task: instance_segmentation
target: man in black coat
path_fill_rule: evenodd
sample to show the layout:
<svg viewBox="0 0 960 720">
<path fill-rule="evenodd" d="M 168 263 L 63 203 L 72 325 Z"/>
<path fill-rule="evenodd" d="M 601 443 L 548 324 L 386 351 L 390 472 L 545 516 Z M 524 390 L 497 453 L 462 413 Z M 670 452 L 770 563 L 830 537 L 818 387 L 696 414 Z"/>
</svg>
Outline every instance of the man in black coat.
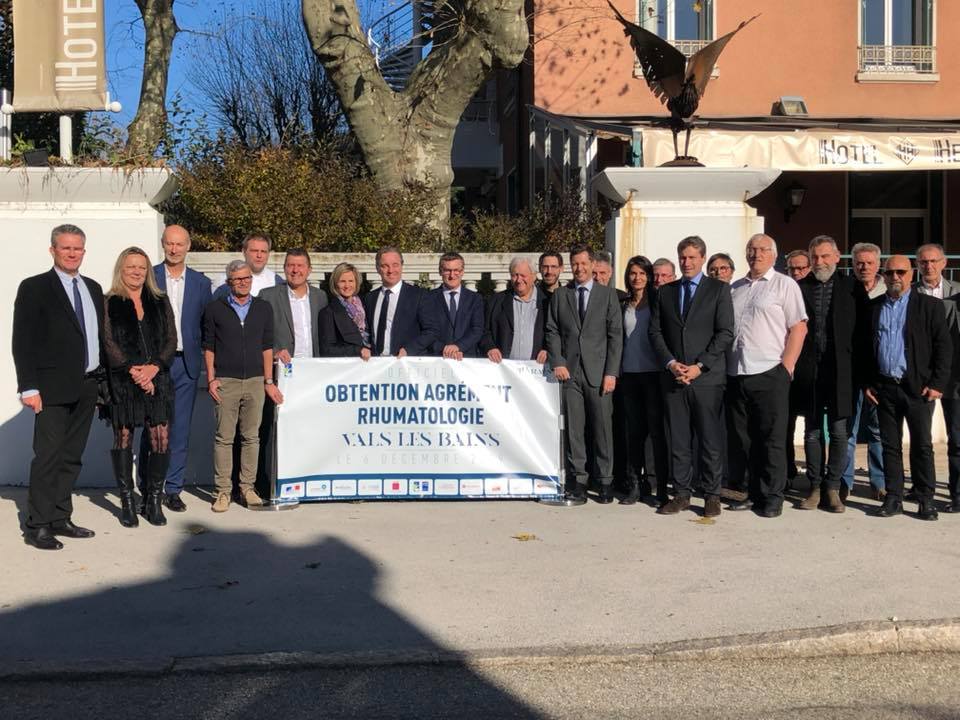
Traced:
<svg viewBox="0 0 960 720">
<path fill-rule="evenodd" d="M 442 255 L 439 262 L 439 271 L 442 281 L 441 286 L 426 293 L 421 304 L 419 322 L 429 340 L 425 346 L 425 354 L 459 360 L 477 357 L 480 342 L 484 332 L 484 310 L 483 301 L 477 293 L 464 287 L 462 282 L 465 265 L 463 256 L 456 252 L 449 252 Z"/>
<path fill-rule="evenodd" d="M 35 413 L 34 440 L 34 458 L 31 464 L 25 541 L 40 549 L 56 550 L 63 547 L 57 536 L 86 539 L 95 533 L 73 524 L 71 492 L 79 474 L 97 399 L 97 371 L 101 367 L 102 329 L 104 302 L 101 285 L 78 274 L 85 252 L 85 233 L 75 225 L 60 225 L 52 230 L 50 250 L 55 266 L 48 272 L 25 279 L 19 286 L 14 308 L 12 348 L 21 403 Z"/>
<path fill-rule="evenodd" d="M 910 433 L 910 458 L 911 474 L 919 505 L 917 516 L 923 520 L 937 520 L 937 512 L 933 500 L 936 480 L 931 432 L 933 403 L 942 396 L 951 379 L 952 344 L 944 306 L 940 300 L 911 289 L 912 271 L 909 259 L 904 256 L 893 256 L 887 259 L 884 272 L 888 293 L 871 301 L 872 351 L 864 354 L 867 377 L 865 397 L 878 406 L 878 416 L 883 447 L 886 494 L 883 505 L 875 513 L 879 518 L 901 514 L 904 482 L 902 445 L 902 427 L 905 419 Z"/>
<path fill-rule="evenodd" d="M 509 268 L 512 288 L 490 297 L 486 307 L 485 330 L 479 350 L 492 361 L 498 363 L 505 359 L 528 360 L 532 359 L 542 364 L 547 360 L 544 333 L 547 304 L 551 295 L 537 287 L 535 273 L 529 260 L 522 257 L 512 259 Z"/>
<path fill-rule="evenodd" d="M 805 424 L 804 448 L 810 492 L 798 507 L 803 510 L 815 510 L 825 501 L 827 510 L 840 514 L 846 509 L 841 494 L 841 480 L 847 464 L 848 442 L 848 420 L 854 415 L 857 385 L 854 375 L 854 355 L 861 305 L 857 281 L 836 271 L 841 256 L 833 238 L 822 234 L 811 241 L 809 248 L 812 271 L 799 282 L 808 318 L 808 331 L 795 372 L 794 382 Z M 825 417 L 829 436 L 826 471 L 821 465 L 824 454 L 823 424 Z"/>
<path fill-rule="evenodd" d="M 421 325 L 420 307 L 426 294 L 420 287 L 403 281 L 403 256 L 398 247 L 386 246 L 376 252 L 375 263 L 382 282 L 381 287 L 367 294 L 363 299 L 367 327 L 370 333 L 374 356 L 389 356 L 402 357 L 428 354 L 429 337 Z"/>
<path fill-rule="evenodd" d="M 722 403 L 726 379 L 726 350 L 733 338 L 734 316 L 729 284 L 705 276 L 702 270 L 706 257 L 706 244 L 699 236 L 690 236 L 678 243 L 678 257 L 682 278 L 662 286 L 651 298 L 650 341 L 664 369 L 661 385 L 663 390 L 675 497 L 657 510 L 661 514 L 675 514 L 688 508 L 693 490 L 693 448 L 694 434 L 698 439 L 700 473 L 705 499 L 704 514 L 710 518 L 721 513 L 720 495 L 724 454 Z"/>
</svg>

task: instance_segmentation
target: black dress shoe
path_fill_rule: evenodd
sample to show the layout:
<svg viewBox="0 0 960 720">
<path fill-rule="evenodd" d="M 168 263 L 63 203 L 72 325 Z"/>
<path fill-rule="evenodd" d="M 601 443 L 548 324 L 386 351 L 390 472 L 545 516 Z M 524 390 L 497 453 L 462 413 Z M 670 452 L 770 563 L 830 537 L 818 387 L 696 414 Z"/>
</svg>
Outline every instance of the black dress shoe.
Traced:
<svg viewBox="0 0 960 720">
<path fill-rule="evenodd" d="M 587 485 L 582 483 L 575 483 L 572 489 L 567 492 L 564 499 L 566 504 L 572 506 L 582 505 L 586 503 L 587 499 Z"/>
<path fill-rule="evenodd" d="M 605 484 L 600 486 L 600 489 L 598 493 L 597 502 L 601 504 L 609 504 L 613 502 L 614 498 L 614 493 L 612 484 Z"/>
<path fill-rule="evenodd" d="M 163 504 L 170 510 L 176 512 L 183 512 L 187 509 L 185 504 L 180 497 L 180 493 L 171 493 L 169 494 L 165 494 L 162 499 Z"/>
<path fill-rule="evenodd" d="M 877 517 L 891 517 L 903 513 L 902 503 L 888 494 L 883 503 L 878 509 L 873 512 L 873 515 Z"/>
<path fill-rule="evenodd" d="M 765 507 L 760 514 L 763 518 L 774 518 L 782 516 L 782 506 L 778 505 L 774 506 Z"/>
<path fill-rule="evenodd" d="M 741 500 L 730 500 L 728 503 L 728 510 L 735 511 L 745 511 L 751 509 L 753 506 L 752 500 L 747 499 Z"/>
<path fill-rule="evenodd" d="M 52 524 L 51 528 L 51 532 L 55 535 L 79 539 L 91 538 L 95 536 L 95 532 L 91 530 L 74 525 L 69 519 Z"/>
<path fill-rule="evenodd" d="M 934 502 L 931 500 L 920 500 L 917 515 L 918 519 L 929 521 L 936 521 L 938 518 L 938 514 Z"/>
<path fill-rule="evenodd" d="M 55 537 L 50 528 L 43 527 L 32 530 L 27 530 L 24 536 L 25 542 L 39 549 L 46 550 L 58 550 L 63 548 L 63 544 Z"/>
<path fill-rule="evenodd" d="M 955 498 L 944 508 L 944 512 L 951 513 L 960 514 L 960 498 Z"/>
</svg>

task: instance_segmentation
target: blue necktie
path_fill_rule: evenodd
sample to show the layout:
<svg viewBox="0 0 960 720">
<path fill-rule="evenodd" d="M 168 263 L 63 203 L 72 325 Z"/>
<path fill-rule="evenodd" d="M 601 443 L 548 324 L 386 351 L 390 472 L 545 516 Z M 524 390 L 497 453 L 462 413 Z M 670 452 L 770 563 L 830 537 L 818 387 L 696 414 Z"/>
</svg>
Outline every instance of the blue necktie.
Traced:
<svg viewBox="0 0 960 720">
<path fill-rule="evenodd" d="M 79 287 L 78 279 L 74 278 L 72 282 L 73 286 L 73 299 L 75 312 L 83 337 L 83 366 L 84 373 L 89 365 L 89 354 L 88 350 L 87 337 L 82 299 Z"/>
<path fill-rule="evenodd" d="M 457 292 L 451 292 L 449 296 L 449 312 L 450 316 L 451 324 L 455 326 L 458 309 L 456 299 Z"/>
</svg>

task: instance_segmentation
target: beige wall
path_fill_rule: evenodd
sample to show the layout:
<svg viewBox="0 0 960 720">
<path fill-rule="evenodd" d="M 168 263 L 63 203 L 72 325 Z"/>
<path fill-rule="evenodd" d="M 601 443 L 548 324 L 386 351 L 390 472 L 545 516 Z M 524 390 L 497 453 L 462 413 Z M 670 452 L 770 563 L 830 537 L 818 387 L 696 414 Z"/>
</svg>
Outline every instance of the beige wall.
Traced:
<svg viewBox="0 0 960 720">
<path fill-rule="evenodd" d="M 940 81 L 932 83 L 858 83 L 858 2 L 854 0 L 715 0 L 717 36 L 732 30 L 741 20 L 763 13 L 731 41 L 718 62 L 719 76 L 712 80 L 699 109 L 700 116 L 769 115 L 773 101 L 785 94 L 805 97 L 811 117 L 850 117 L 955 118 L 960 116 L 960 93 L 956 92 L 960 63 L 960 46 L 952 42 L 950 29 L 960 27 L 960 1 L 940 0 L 936 5 L 936 50 Z M 646 87 L 642 78 L 633 78 L 634 52 L 604 0 L 543 0 L 536 5 L 534 60 L 534 103 L 554 113 L 577 115 L 614 115 L 667 113 Z M 613 0 L 617 8 L 629 19 L 635 19 L 636 0 Z"/>
</svg>

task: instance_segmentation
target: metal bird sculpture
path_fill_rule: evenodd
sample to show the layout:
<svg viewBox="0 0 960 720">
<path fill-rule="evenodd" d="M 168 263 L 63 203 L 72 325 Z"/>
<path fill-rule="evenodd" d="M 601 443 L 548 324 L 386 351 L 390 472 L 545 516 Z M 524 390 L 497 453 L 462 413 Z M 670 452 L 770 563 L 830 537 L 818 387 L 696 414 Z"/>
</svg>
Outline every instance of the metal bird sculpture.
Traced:
<svg viewBox="0 0 960 720">
<path fill-rule="evenodd" d="M 708 44 L 688 59 L 676 48 L 655 34 L 628 20 L 607 0 L 634 49 L 648 86 L 671 113 L 671 117 L 665 124 L 672 130 L 676 159 L 666 165 L 701 165 L 696 159 L 687 155 L 692 127 L 691 119 L 696 112 L 718 58 L 726 45 L 738 31 L 754 20 L 758 15 L 740 23 L 736 29 Z M 679 155 L 677 137 L 681 130 L 686 131 L 684 156 Z"/>
</svg>

